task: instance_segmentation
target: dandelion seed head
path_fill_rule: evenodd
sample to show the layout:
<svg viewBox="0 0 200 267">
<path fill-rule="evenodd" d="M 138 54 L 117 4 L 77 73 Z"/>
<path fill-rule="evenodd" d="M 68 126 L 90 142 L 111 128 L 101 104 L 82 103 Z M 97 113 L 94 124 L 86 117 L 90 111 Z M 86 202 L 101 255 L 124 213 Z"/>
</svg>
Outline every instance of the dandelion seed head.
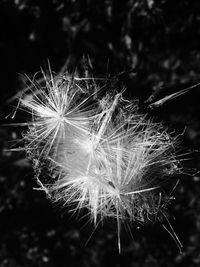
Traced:
<svg viewBox="0 0 200 267">
<path fill-rule="evenodd" d="M 162 187 L 162 183 L 166 178 L 175 174 L 180 170 L 179 163 L 175 155 L 176 140 L 172 138 L 160 123 L 154 123 L 143 114 L 139 114 L 137 101 L 130 102 L 124 99 L 122 93 L 114 94 L 108 91 L 105 96 L 98 97 L 99 88 L 96 84 L 92 86 L 92 78 L 83 79 L 69 76 L 55 77 L 50 72 L 49 79 L 44 73 L 45 86 L 41 87 L 32 82 L 32 86 L 30 90 L 31 97 L 22 97 L 20 107 L 31 115 L 27 132 L 23 133 L 27 153 L 32 160 L 39 163 L 35 168 L 41 174 L 45 164 L 47 168 L 48 183 L 43 182 L 44 178 L 40 175 L 39 186 L 55 201 L 59 201 L 65 206 L 72 207 L 76 211 L 86 208 L 95 224 L 107 217 L 117 220 L 118 229 L 121 221 L 127 220 L 131 222 L 144 222 L 154 215 L 155 219 L 159 211 L 167 202 L 167 195 Z"/>
</svg>

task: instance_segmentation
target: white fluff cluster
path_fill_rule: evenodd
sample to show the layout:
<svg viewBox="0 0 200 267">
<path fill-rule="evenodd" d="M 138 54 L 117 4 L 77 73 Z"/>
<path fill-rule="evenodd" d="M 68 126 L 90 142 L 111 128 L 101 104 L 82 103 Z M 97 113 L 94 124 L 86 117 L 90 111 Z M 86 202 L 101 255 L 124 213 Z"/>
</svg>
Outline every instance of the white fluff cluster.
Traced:
<svg viewBox="0 0 200 267">
<path fill-rule="evenodd" d="M 68 75 L 54 78 L 52 74 L 48 78 L 44 75 L 45 83 L 44 87 L 33 82 L 34 87 L 28 97 L 27 93 L 21 100 L 21 107 L 31 114 L 31 120 L 28 124 L 30 128 L 24 134 L 25 145 L 28 156 L 32 159 L 37 173 L 37 177 L 40 187 L 55 201 L 59 201 L 75 210 L 87 208 L 95 224 L 106 217 L 117 219 L 118 235 L 120 230 L 120 221 L 127 219 L 131 221 L 144 222 L 150 218 L 156 217 L 168 199 L 161 187 L 163 181 L 165 182 L 167 177 L 178 171 L 178 161 L 175 157 L 174 150 L 174 141 L 164 129 L 161 124 L 153 123 L 142 114 L 138 114 L 138 105 L 136 101 L 132 102 L 123 99 L 122 93 L 109 92 L 105 82 L 103 86 L 101 81 L 90 78 L 78 78 Z"/>
</svg>

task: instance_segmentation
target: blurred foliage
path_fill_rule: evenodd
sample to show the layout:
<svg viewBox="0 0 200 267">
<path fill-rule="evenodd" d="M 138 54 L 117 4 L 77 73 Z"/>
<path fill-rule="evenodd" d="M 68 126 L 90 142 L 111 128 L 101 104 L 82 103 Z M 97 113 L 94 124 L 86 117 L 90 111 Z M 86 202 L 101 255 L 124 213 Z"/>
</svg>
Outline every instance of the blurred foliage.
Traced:
<svg viewBox="0 0 200 267">
<path fill-rule="evenodd" d="M 5 123 L 4 118 L 11 110 L 4 103 L 23 88 L 19 73 L 33 74 L 49 60 L 54 71 L 59 72 L 64 65 L 71 72 L 79 65 L 83 55 L 89 56 L 94 75 L 113 75 L 126 71 L 119 77 L 126 86 L 129 97 L 138 96 L 142 105 L 146 110 L 145 100 L 150 99 L 157 99 L 187 87 L 200 81 L 200 4 L 199 0 L 95 0 L 0 0 L 0 36 L 1 122 Z M 77 220 L 71 217 L 67 212 L 51 205 L 42 192 L 32 189 L 37 186 L 29 163 L 25 159 L 23 153 L 11 152 L 4 150 L 10 147 L 9 141 L 20 137 L 20 129 L 1 127 L 0 132 L 1 162 L 0 181 L 0 267 L 35 266 L 134 266 L 200 266 L 200 179 L 198 171 L 200 164 L 198 151 L 200 144 L 200 89 L 198 88 L 190 92 L 149 113 L 159 120 L 163 120 L 180 134 L 182 140 L 181 149 L 193 151 L 188 156 L 184 166 L 192 176 L 182 175 L 180 182 L 174 193 L 176 199 L 172 204 L 170 212 L 177 219 L 169 218 L 184 246 L 182 255 L 170 237 L 159 224 L 138 229 L 133 229 L 133 239 L 129 237 L 128 231 L 123 230 L 123 247 L 122 254 L 118 255 L 114 227 L 110 223 L 98 228 L 87 245 L 85 245 L 93 228 L 87 224 L 87 219 Z"/>
</svg>

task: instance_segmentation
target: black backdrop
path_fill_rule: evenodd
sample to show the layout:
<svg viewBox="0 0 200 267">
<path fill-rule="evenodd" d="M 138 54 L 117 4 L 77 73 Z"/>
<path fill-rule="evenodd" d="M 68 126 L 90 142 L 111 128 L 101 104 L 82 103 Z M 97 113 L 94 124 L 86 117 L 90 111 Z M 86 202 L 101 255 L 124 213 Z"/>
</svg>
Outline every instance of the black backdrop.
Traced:
<svg viewBox="0 0 200 267">
<path fill-rule="evenodd" d="M 20 129 L 9 127 L 0 127 L 1 163 L 0 178 L 0 266 L 157 266 L 200 266 L 200 243 L 200 178 L 198 172 L 199 164 L 200 125 L 199 121 L 200 107 L 199 103 L 200 91 L 198 87 L 154 110 L 149 110 L 146 101 L 151 95 L 155 96 L 155 100 L 200 82 L 200 2 L 187 0 L 176 1 L 168 0 L 99 0 L 67 1 L 51 0 L 34 1 L 28 0 L 0 0 L 0 86 L 1 122 L 5 123 L 4 117 L 12 110 L 12 104 L 7 104 L 10 98 L 23 88 L 20 74 L 33 75 L 50 60 L 53 71 L 58 72 L 65 65 L 70 72 L 82 64 L 82 56 L 90 58 L 93 68 L 93 75 L 100 76 L 107 74 L 114 75 L 126 71 L 120 78 L 126 87 L 129 98 L 138 97 L 142 108 L 158 121 L 163 121 L 179 134 L 185 131 L 182 137 L 182 150 L 191 151 L 184 166 L 193 176 L 182 175 L 180 182 L 174 193 L 176 199 L 170 207 L 170 211 L 172 223 L 184 246 L 182 255 L 173 241 L 160 225 L 149 225 L 139 230 L 132 229 L 134 240 L 124 231 L 122 255 L 118 255 L 115 231 L 109 224 L 98 228 L 87 245 L 85 245 L 93 226 L 82 227 L 86 222 L 70 216 L 67 211 L 53 206 L 43 193 L 32 190 L 36 185 L 30 165 L 25 159 L 23 153 L 9 152 L 4 150 L 10 146 L 10 141 L 20 134 Z"/>
</svg>

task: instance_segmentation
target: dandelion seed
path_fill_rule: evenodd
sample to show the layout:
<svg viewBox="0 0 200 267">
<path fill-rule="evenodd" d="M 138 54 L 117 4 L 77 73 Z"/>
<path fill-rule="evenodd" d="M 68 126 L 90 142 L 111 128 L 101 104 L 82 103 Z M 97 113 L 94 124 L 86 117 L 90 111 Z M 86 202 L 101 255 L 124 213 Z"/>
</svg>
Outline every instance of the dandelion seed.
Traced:
<svg viewBox="0 0 200 267">
<path fill-rule="evenodd" d="M 100 89 L 91 86 L 92 78 L 84 79 L 68 76 L 54 78 L 51 72 L 49 80 L 44 73 L 45 86 L 41 87 L 36 84 L 36 92 L 31 88 L 31 98 L 22 97 L 20 107 L 31 114 L 31 120 L 28 124 L 29 129 L 24 135 L 27 153 L 35 161 L 39 162 L 36 168 L 41 174 L 45 165 L 48 169 L 48 184 L 40 174 L 40 180 L 37 176 L 39 186 L 55 201 L 61 202 L 65 205 L 73 207 L 76 211 L 87 208 L 95 225 L 107 217 L 117 220 L 118 238 L 118 246 L 120 251 L 120 226 L 122 221 L 127 220 L 131 222 L 144 222 L 153 216 L 157 217 L 159 211 L 163 205 L 160 193 L 164 194 L 161 182 L 166 176 L 175 174 L 179 169 L 177 160 L 174 153 L 174 141 L 160 124 L 156 124 L 147 119 L 145 115 L 139 114 L 137 102 L 132 103 L 123 99 L 121 92 L 115 95 L 108 93 L 104 96 L 97 96 Z M 175 233 L 171 234 L 176 239 Z"/>
</svg>

